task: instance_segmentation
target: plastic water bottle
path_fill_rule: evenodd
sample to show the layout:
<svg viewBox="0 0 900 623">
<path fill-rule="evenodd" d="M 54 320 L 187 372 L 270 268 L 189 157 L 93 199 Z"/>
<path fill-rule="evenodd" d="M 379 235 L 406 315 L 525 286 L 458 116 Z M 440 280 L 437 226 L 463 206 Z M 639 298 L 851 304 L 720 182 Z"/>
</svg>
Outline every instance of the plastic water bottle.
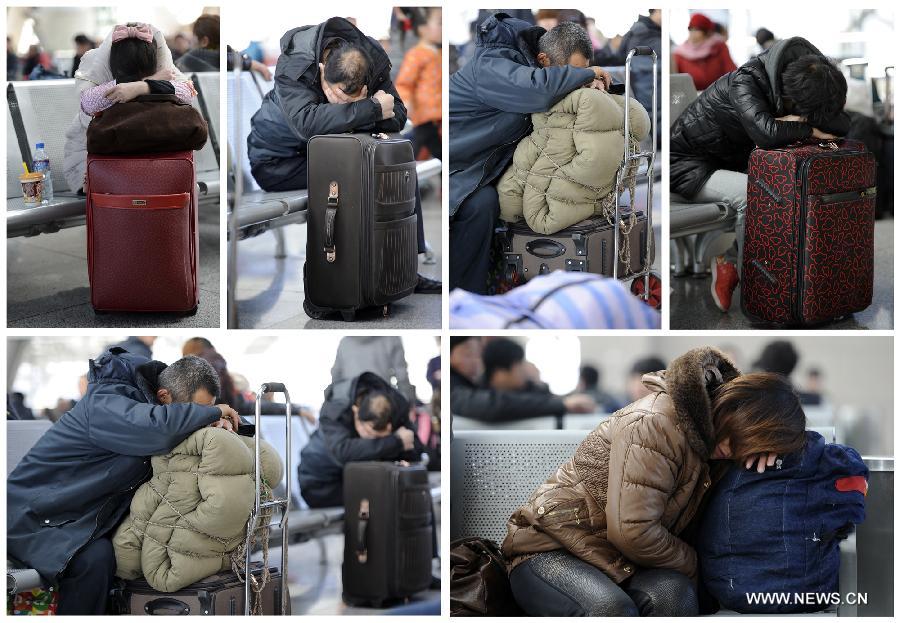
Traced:
<svg viewBox="0 0 900 623">
<path fill-rule="evenodd" d="M 48 203 L 52 201 L 54 196 L 53 192 L 51 170 L 50 160 L 45 151 L 45 145 L 42 141 L 36 144 L 36 152 L 34 153 L 33 168 L 33 172 L 40 172 L 44 174 L 43 195 L 43 202 Z"/>
</svg>

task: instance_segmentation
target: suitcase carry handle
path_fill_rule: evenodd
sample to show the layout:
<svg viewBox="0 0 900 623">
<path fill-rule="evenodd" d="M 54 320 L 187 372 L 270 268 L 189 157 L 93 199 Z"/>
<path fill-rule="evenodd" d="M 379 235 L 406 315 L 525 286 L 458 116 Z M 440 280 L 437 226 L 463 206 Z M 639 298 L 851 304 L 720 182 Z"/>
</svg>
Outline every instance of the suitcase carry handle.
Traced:
<svg viewBox="0 0 900 623">
<path fill-rule="evenodd" d="M 368 551 L 367 543 L 368 539 L 368 527 L 370 515 L 369 499 L 363 498 L 360 502 L 358 514 L 357 535 L 357 544 L 356 549 L 358 561 L 362 564 L 367 563 Z"/>
<path fill-rule="evenodd" d="M 326 257 L 327 263 L 332 263 L 336 260 L 335 244 L 334 237 L 336 216 L 339 205 L 339 187 L 337 181 L 331 181 L 329 185 L 329 191 L 325 213 L 325 231 L 324 250 Z"/>
<path fill-rule="evenodd" d="M 245 546 L 245 582 L 244 591 L 245 595 L 244 614 L 251 615 L 251 579 L 252 575 L 251 556 L 252 552 L 251 541 L 262 507 L 280 507 L 282 511 L 280 526 L 282 532 L 280 596 L 281 614 L 286 614 L 291 610 L 288 599 L 287 580 L 289 533 L 288 526 L 291 491 L 291 439 L 292 407 L 289 393 L 284 383 L 276 382 L 265 382 L 260 386 L 255 403 L 255 422 L 256 434 L 254 440 L 254 460 L 255 500 L 253 512 L 248 522 Z M 261 454 L 260 449 L 262 402 L 263 396 L 271 392 L 284 394 L 285 404 L 285 467 L 284 474 L 286 495 L 283 499 L 274 498 L 264 503 L 261 502 Z"/>
<path fill-rule="evenodd" d="M 185 602 L 169 597 L 162 597 L 150 601 L 145 604 L 144 610 L 147 615 L 191 615 L 190 607 Z"/>
</svg>

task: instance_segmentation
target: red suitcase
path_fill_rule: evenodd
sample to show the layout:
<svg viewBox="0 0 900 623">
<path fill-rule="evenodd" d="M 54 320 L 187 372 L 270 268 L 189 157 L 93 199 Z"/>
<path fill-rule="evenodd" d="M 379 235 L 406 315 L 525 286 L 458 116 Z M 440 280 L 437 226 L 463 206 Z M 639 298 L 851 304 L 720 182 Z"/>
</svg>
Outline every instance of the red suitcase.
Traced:
<svg viewBox="0 0 900 623">
<path fill-rule="evenodd" d="M 840 140 L 768 150 L 756 149 L 751 155 L 748 168 L 748 202 L 743 255 L 741 304 L 745 314 L 756 320 L 785 325 L 817 324 L 834 320 L 865 309 L 871 304 L 874 274 L 874 221 L 876 174 L 876 160 L 859 141 Z"/>
<path fill-rule="evenodd" d="M 89 155 L 87 161 L 87 253 L 92 305 L 96 311 L 169 312 L 195 313 L 198 303 L 197 269 L 198 259 L 198 206 L 193 151 L 127 156 L 109 156 Z"/>
</svg>

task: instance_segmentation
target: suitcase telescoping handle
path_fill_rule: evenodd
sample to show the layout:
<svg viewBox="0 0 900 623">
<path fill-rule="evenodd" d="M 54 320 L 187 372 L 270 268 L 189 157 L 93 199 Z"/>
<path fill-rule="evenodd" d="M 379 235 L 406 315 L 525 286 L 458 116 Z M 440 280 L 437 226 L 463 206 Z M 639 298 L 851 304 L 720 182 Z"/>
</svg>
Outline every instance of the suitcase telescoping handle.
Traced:
<svg viewBox="0 0 900 623">
<path fill-rule="evenodd" d="M 254 510 L 248 524 L 245 552 L 245 615 L 250 615 L 251 607 L 251 540 L 254 528 L 258 528 L 257 523 L 262 509 L 272 507 L 281 509 L 282 513 L 280 525 L 282 538 L 281 557 L 281 609 L 280 614 L 285 615 L 289 612 L 289 607 L 287 586 L 289 519 L 291 488 L 291 440 L 292 406 L 288 390 L 282 382 L 268 382 L 261 385 L 257 394 L 255 406 L 255 420 L 256 434 L 254 440 L 254 462 L 255 496 Z M 266 502 L 261 502 L 261 457 L 260 450 L 262 403 L 263 396 L 271 392 L 284 394 L 285 403 L 285 495 L 283 499 L 274 498 Z"/>
<path fill-rule="evenodd" d="M 358 514 L 357 535 L 356 551 L 358 562 L 364 565 L 367 561 L 368 555 L 368 527 L 370 515 L 369 499 L 363 498 L 360 502 Z"/>
<path fill-rule="evenodd" d="M 327 263 L 332 263 L 336 260 L 335 239 L 334 241 L 336 216 L 339 205 L 339 184 L 335 181 L 329 182 L 329 193 L 327 199 L 325 214 L 325 231 L 324 250 L 326 257 Z"/>
</svg>

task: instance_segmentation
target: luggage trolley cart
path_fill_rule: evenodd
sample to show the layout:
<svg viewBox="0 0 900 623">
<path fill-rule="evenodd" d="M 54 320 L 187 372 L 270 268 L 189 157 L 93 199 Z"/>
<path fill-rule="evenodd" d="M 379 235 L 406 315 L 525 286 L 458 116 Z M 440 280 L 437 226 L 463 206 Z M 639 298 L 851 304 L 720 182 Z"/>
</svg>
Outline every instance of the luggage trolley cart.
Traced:
<svg viewBox="0 0 900 623">
<path fill-rule="evenodd" d="M 651 47 L 641 46 L 628 51 L 625 64 L 625 98 L 631 97 L 631 64 L 634 56 L 650 56 L 652 60 L 652 108 L 650 116 L 651 151 L 633 151 L 632 141 L 627 139 L 630 135 L 630 107 L 627 101 L 624 111 L 624 147 L 623 160 L 618 170 L 616 189 L 624 188 L 629 175 L 636 176 L 642 161 L 646 160 L 647 166 L 646 225 L 647 229 L 645 255 L 645 263 L 637 274 L 623 275 L 622 279 L 633 278 L 630 289 L 632 293 L 653 307 L 659 308 L 661 304 L 661 280 L 659 276 L 651 272 L 653 251 L 653 170 L 657 145 L 657 125 L 658 95 L 657 86 L 658 64 L 657 54 Z M 618 230 L 621 226 L 621 204 L 616 200 L 615 213 L 615 221 Z M 614 257 L 619 259 L 620 249 L 620 235 L 614 235 Z M 613 261 L 613 278 L 619 279 L 619 261 Z M 636 184 L 632 183 L 628 188 L 631 196 L 635 192 Z M 630 196 L 630 203 L 634 205 L 634 197 Z"/>
<path fill-rule="evenodd" d="M 253 533 L 265 527 L 271 527 L 277 524 L 269 523 L 265 526 L 256 526 L 262 511 L 268 508 L 279 509 L 283 512 L 279 524 L 282 536 L 280 592 L 280 615 L 290 615 L 290 599 L 288 591 L 287 578 L 289 533 L 288 526 L 290 506 L 291 478 L 291 424 L 292 418 L 290 397 L 288 391 L 283 383 L 269 382 L 261 385 L 257 394 L 255 406 L 255 424 L 254 447 L 255 499 L 254 508 L 247 525 L 247 535 L 245 545 L 245 594 L 244 615 L 250 615 L 252 599 L 251 574 L 251 543 Z M 286 405 L 285 420 L 285 489 L 286 493 L 284 498 L 275 498 L 265 501 L 261 501 L 261 461 L 260 448 L 261 426 L 261 407 L 262 397 L 269 392 L 280 393 L 284 395 Z"/>
</svg>

